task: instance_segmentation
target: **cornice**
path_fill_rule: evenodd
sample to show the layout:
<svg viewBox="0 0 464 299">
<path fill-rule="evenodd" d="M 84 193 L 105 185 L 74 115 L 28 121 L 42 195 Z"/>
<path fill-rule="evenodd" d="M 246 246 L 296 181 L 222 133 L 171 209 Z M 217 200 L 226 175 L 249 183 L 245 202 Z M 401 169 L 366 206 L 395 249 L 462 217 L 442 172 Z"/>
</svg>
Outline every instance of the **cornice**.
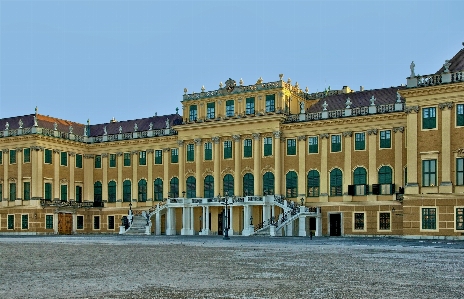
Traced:
<svg viewBox="0 0 464 299">
<path fill-rule="evenodd" d="M 460 92 L 464 92 L 464 83 L 449 83 L 451 84 L 446 84 L 434 86 L 422 87 L 403 89 L 398 91 L 402 97 L 406 99 L 411 98 L 423 96 L 438 95 L 449 93 Z"/>
</svg>

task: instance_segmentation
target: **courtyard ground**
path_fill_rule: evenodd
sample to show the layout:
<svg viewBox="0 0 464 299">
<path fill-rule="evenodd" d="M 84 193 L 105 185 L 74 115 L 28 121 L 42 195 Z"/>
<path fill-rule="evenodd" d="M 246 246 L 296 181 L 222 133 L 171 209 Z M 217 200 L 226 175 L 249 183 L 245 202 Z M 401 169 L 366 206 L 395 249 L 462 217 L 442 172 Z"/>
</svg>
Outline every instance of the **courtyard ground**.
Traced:
<svg viewBox="0 0 464 299">
<path fill-rule="evenodd" d="M 430 240 L 412 240 L 389 238 L 309 238 L 232 237 L 228 242 L 219 236 L 141 236 L 0 236 L 0 298 L 210 298 L 464 298 L 464 241 Z"/>
</svg>

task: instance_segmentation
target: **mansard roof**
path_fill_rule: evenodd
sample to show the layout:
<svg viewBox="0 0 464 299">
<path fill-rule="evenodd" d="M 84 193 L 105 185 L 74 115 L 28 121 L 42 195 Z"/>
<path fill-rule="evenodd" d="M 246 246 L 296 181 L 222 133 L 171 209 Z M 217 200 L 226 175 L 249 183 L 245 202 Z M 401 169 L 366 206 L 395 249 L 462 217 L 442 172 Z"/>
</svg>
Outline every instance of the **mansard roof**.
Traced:
<svg viewBox="0 0 464 299">
<path fill-rule="evenodd" d="M 84 131 L 84 125 L 78 123 L 65 120 L 53 117 L 37 114 L 37 121 L 38 127 L 49 129 L 53 130 L 55 122 L 57 125 L 57 130 L 63 132 L 69 132 L 69 127 L 72 126 L 73 128 L 73 133 L 77 135 L 83 135 Z M 0 130 L 6 129 L 6 125 L 8 122 L 9 130 L 14 130 L 20 128 L 20 120 L 22 123 L 22 128 L 29 128 L 34 126 L 34 118 L 35 114 L 11 117 L 0 119 Z"/>
<path fill-rule="evenodd" d="M 452 59 L 449 60 L 450 66 L 449 65 L 449 70 L 451 73 L 455 72 L 464 71 L 464 48 L 457 53 L 455 55 Z M 442 66 L 437 72 L 436 74 L 441 74 L 444 70 L 444 66 Z"/>
<path fill-rule="evenodd" d="M 346 108 L 346 102 L 349 97 L 351 104 L 351 108 L 366 107 L 371 104 L 370 100 L 374 95 L 375 101 L 375 105 L 387 105 L 394 104 L 397 100 L 397 91 L 406 88 L 405 86 L 396 86 L 398 87 L 393 87 L 378 89 L 369 90 L 338 94 L 330 95 L 326 97 L 322 98 L 307 109 L 307 112 L 314 113 L 323 111 L 323 105 L 325 101 L 328 104 L 327 109 L 329 111 L 338 110 L 342 110 Z M 401 100 L 404 102 L 404 99 Z"/>
</svg>

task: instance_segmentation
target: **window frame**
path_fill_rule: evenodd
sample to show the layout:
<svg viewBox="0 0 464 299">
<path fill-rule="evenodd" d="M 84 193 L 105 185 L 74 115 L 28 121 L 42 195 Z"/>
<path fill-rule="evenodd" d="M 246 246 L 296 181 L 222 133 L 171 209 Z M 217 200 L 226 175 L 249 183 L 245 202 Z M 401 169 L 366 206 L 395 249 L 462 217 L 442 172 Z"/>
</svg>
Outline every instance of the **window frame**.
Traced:
<svg viewBox="0 0 464 299">
<path fill-rule="evenodd" d="M 366 212 L 362 211 L 354 211 L 353 214 L 353 218 L 352 231 L 357 232 L 363 232 L 367 231 L 366 222 Z M 359 226 L 360 223 L 362 226 L 363 227 L 359 228 L 358 224 Z M 362 217 L 357 217 L 357 215 L 362 215 Z"/>
<path fill-rule="evenodd" d="M 83 160 L 83 155 L 81 154 L 76 154 L 75 168 L 82 169 L 83 167 L 82 158 Z"/>
<path fill-rule="evenodd" d="M 101 169 L 102 167 L 102 156 L 100 155 L 95 155 L 94 162 L 94 168 L 97 169 Z"/>
<path fill-rule="evenodd" d="M 127 152 L 124 152 L 123 155 L 123 166 L 126 167 L 130 167 L 131 165 L 131 153 Z"/>
<path fill-rule="evenodd" d="M 68 165 L 68 153 L 63 151 L 61 152 L 60 153 L 60 166 L 64 166 L 67 167 Z"/>
<path fill-rule="evenodd" d="M 176 164 L 180 162 L 179 161 L 178 148 L 171 148 L 171 162 L 172 164 Z"/>
<path fill-rule="evenodd" d="M 422 187 L 433 187 L 437 186 L 438 172 L 438 166 L 437 159 L 425 159 L 423 160 L 422 161 L 422 170 L 421 168 L 422 176 Z M 428 171 L 424 171 L 428 163 Z M 431 170 L 431 167 L 433 163 L 434 171 Z M 428 182 L 428 184 L 426 184 L 426 179 Z M 433 177 L 433 181 L 432 183 L 432 179 Z"/>
<path fill-rule="evenodd" d="M 29 228 L 29 214 L 21 214 L 21 230 L 28 230 Z"/>
<path fill-rule="evenodd" d="M 243 158 L 252 158 L 253 156 L 253 143 L 252 139 L 244 139 L 243 144 Z"/>
<path fill-rule="evenodd" d="M 197 105 L 190 105 L 189 108 L 189 121 L 196 121 L 198 116 L 197 109 Z"/>
<path fill-rule="evenodd" d="M 17 150 L 15 149 L 10 149 L 9 152 L 9 164 L 12 165 L 16 164 L 17 162 Z"/>
<path fill-rule="evenodd" d="M 331 140 L 330 152 L 333 153 L 337 153 L 342 152 L 342 141 L 341 134 L 333 134 L 330 136 Z M 337 141 L 339 142 L 336 142 Z"/>
<path fill-rule="evenodd" d="M 319 137 L 317 136 L 309 136 L 308 139 L 308 154 L 318 154 L 319 152 L 319 141 L 318 143 Z M 314 142 L 315 140 L 315 144 Z M 315 148 L 315 152 L 314 150 Z"/>
<path fill-rule="evenodd" d="M 54 229 L 54 221 L 53 217 L 54 218 L 53 214 L 46 214 L 45 217 L 45 229 Z"/>
<path fill-rule="evenodd" d="M 29 181 L 24 181 L 23 184 L 23 200 L 27 200 L 25 201 L 31 200 L 31 196 L 30 198 L 31 192 L 31 188 L 30 190 L 31 182 Z M 29 187 L 26 187 L 27 186 Z"/>
<path fill-rule="evenodd" d="M 233 100 L 227 100 L 226 103 L 226 107 L 225 116 L 228 117 L 233 117 L 235 114 L 235 101 Z"/>
<path fill-rule="evenodd" d="M 206 119 L 214 119 L 216 118 L 215 107 L 215 102 L 208 102 L 206 106 Z"/>
<path fill-rule="evenodd" d="M 14 230 L 15 228 L 15 214 L 8 214 L 7 217 L 7 230 Z"/>
<path fill-rule="evenodd" d="M 319 197 L 320 195 L 320 172 L 317 170 L 313 169 L 309 171 L 307 175 L 307 197 Z M 309 183 L 316 180 L 317 177 L 317 185 L 312 183 Z M 318 175 L 316 176 L 310 174 L 314 174 L 315 173 Z"/>
<path fill-rule="evenodd" d="M 93 218 L 93 230 L 100 230 L 101 228 L 101 220 L 100 215 L 94 215 Z"/>
<path fill-rule="evenodd" d="M 117 166 L 117 159 L 116 154 L 109 154 L 109 168 L 116 168 Z"/>
<path fill-rule="evenodd" d="M 224 141 L 223 142 L 223 159 L 231 159 L 233 158 L 232 141 L 230 140 L 226 140 Z"/>
<path fill-rule="evenodd" d="M 457 232 L 464 232 L 464 206 L 455 206 L 454 209 L 454 231 Z M 459 226 L 458 224 L 459 222 Z"/>
<path fill-rule="evenodd" d="M 64 184 L 61 184 L 60 187 L 60 199 L 63 203 L 64 202 L 68 201 L 68 185 Z"/>
<path fill-rule="evenodd" d="M 275 112 L 275 94 L 270 94 L 272 95 L 266 95 L 265 104 L 265 111 L 266 113 Z"/>
<path fill-rule="evenodd" d="M 379 136 L 380 134 L 379 141 L 379 148 L 382 149 L 391 149 L 392 147 L 391 130 L 381 130 Z"/>
<path fill-rule="evenodd" d="M 255 97 L 248 97 L 250 98 L 246 98 L 245 114 L 248 115 L 254 115 L 255 113 Z"/>
<path fill-rule="evenodd" d="M 16 182 L 12 182 L 8 184 L 9 188 L 9 201 L 15 201 L 17 198 L 17 186 Z"/>
<path fill-rule="evenodd" d="M 435 130 L 438 128 L 437 117 L 437 111 L 436 107 L 432 106 L 428 107 L 424 107 L 420 110 L 422 110 L 421 117 L 422 123 L 422 127 L 421 125 L 422 130 Z M 433 120 L 433 125 L 432 122 L 432 118 Z M 429 115 L 433 114 L 433 116 Z"/>
<path fill-rule="evenodd" d="M 110 180 L 108 183 L 108 191 L 107 189 L 108 195 L 108 203 L 113 203 L 117 201 L 117 182 L 114 180 Z"/>
<path fill-rule="evenodd" d="M 155 154 L 154 163 L 156 165 L 162 165 L 163 163 L 163 151 L 161 150 L 155 150 Z"/>
<path fill-rule="evenodd" d="M 204 145 L 204 161 L 212 161 L 212 157 L 213 157 L 212 153 L 213 149 L 212 142 L 205 142 Z"/>
<path fill-rule="evenodd" d="M 378 211 L 377 220 L 377 230 L 386 232 L 389 231 L 391 232 L 391 211 Z M 388 215 L 388 217 L 385 216 Z M 383 215 L 383 219 L 382 217 Z"/>
<path fill-rule="evenodd" d="M 44 164 L 53 164 L 53 159 L 52 150 L 50 149 L 44 149 Z"/>
<path fill-rule="evenodd" d="M 131 202 L 132 200 L 132 184 L 131 180 L 127 179 L 123 181 L 123 196 L 122 201 L 125 202 Z"/>
<path fill-rule="evenodd" d="M 421 206 L 420 209 L 420 227 L 421 227 L 420 231 L 438 231 L 438 207 L 426 206 Z"/>
<path fill-rule="evenodd" d="M 84 225 L 84 215 L 77 215 L 76 218 L 76 230 L 83 230 L 85 226 Z"/>
<path fill-rule="evenodd" d="M 145 151 L 139 151 L 139 166 L 147 166 L 147 152 Z"/>
<path fill-rule="evenodd" d="M 296 156 L 297 154 L 297 145 L 296 138 L 288 138 L 286 144 L 287 146 L 286 151 L 286 155 L 289 156 Z"/>
<path fill-rule="evenodd" d="M 294 171 L 290 171 L 286 173 L 285 178 L 285 188 L 286 198 L 297 198 L 298 196 L 298 174 Z"/>
<path fill-rule="evenodd" d="M 108 215 L 107 218 L 107 229 L 110 230 L 115 230 L 115 216 L 113 215 Z M 113 220 L 110 220 L 111 219 Z"/>
<path fill-rule="evenodd" d="M 160 178 L 156 178 L 153 182 L 153 186 L 154 198 L 153 196 L 154 201 L 163 201 L 163 180 Z M 161 184 L 156 184 L 159 182 L 161 182 Z"/>
<path fill-rule="evenodd" d="M 464 127 L 464 104 L 456 104 L 456 113 L 455 118 L 456 116 L 455 126 L 458 127 Z"/>
<path fill-rule="evenodd" d="M 53 188 L 52 187 L 52 183 L 50 182 L 44 182 L 44 199 L 47 200 L 52 200 L 52 192 Z M 48 197 L 47 195 L 48 193 Z M 50 190 L 47 190 L 48 189 Z"/>
<path fill-rule="evenodd" d="M 273 142 L 272 137 L 264 137 L 263 140 L 263 157 L 273 156 Z"/>
<path fill-rule="evenodd" d="M 365 132 L 356 132 L 354 133 L 355 135 L 355 145 L 354 150 L 357 151 L 365 151 L 366 149 L 366 143 Z"/>
<path fill-rule="evenodd" d="M 456 186 L 460 186 L 464 185 L 464 158 L 458 157 L 460 158 L 456 158 L 456 164 L 455 162 L 456 172 L 456 179 L 455 184 Z"/>
<path fill-rule="evenodd" d="M 24 148 L 23 151 L 23 164 L 30 163 L 31 163 L 31 157 L 30 152 L 31 154 L 31 149 L 29 148 Z"/>
<path fill-rule="evenodd" d="M 188 143 L 186 146 L 186 161 L 189 162 L 194 162 L 195 160 L 195 145 L 192 143 Z"/>
<path fill-rule="evenodd" d="M 331 197 L 338 196 L 343 196 L 343 172 L 342 170 L 338 168 L 333 168 L 329 173 L 329 181 L 330 195 Z M 340 175 L 334 173 L 334 171 L 340 172 Z M 335 180 L 336 185 L 331 182 Z M 338 184 L 338 180 L 340 180 L 340 184 Z M 334 175 L 334 177 L 331 176 Z"/>
</svg>

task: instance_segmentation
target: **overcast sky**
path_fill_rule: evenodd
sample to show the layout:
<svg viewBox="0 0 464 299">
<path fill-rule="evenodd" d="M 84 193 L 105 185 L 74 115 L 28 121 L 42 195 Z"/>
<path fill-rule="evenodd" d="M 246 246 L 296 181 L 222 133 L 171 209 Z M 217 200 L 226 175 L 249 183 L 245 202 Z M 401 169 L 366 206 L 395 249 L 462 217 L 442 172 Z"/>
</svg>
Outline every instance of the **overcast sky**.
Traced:
<svg viewBox="0 0 464 299">
<path fill-rule="evenodd" d="M 260 76 L 266 82 L 277 81 L 280 73 L 312 92 L 321 91 L 328 87 L 340 90 L 345 84 L 358 91 L 361 84 L 367 90 L 404 84 L 410 73 L 409 65 L 414 59 L 417 75 L 433 74 L 449 59 L 463 47 L 464 37 L 463 17 L 464 1 L 191 1 L 139 1 L 135 0 L 49 1 L 0 0 L 0 118 L 31 114 L 38 105 L 39 113 L 82 123 L 89 119 L 92 124 L 107 122 L 114 116 L 119 121 L 173 113 L 178 106 L 180 110 L 184 86 L 190 93 L 200 91 L 203 84 L 207 90 L 215 90 L 230 77 L 238 82 L 242 77 L 245 85 L 254 84 Z"/>
</svg>

